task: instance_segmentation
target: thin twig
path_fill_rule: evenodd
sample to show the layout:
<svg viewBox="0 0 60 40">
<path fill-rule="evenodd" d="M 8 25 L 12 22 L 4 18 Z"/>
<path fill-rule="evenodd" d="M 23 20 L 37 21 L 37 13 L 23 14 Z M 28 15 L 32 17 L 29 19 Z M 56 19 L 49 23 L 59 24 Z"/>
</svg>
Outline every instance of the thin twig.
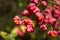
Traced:
<svg viewBox="0 0 60 40">
<path fill-rule="evenodd" d="M 47 2 L 60 6 L 60 4 L 59 4 L 55 2 L 49 1 L 47 0 Z"/>
</svg>

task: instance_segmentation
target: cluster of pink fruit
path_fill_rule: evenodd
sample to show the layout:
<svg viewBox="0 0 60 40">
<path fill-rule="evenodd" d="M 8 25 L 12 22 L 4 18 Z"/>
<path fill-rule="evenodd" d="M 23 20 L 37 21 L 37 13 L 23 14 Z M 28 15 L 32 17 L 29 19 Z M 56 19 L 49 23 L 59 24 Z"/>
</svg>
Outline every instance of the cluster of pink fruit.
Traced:
<svg viewBox="0 0 60 40">
<path fill-rule="evenodd" d="M 47 7 L 42 14 L 40 11 L 40 9 L 35 5 L 37 5 L 39 1 L 37 0 L 31 0 L 31 2 L 32 3 L 28 4 L 27 9 L 25 9 L 22 13 L 23 16 L 28 16 L 22 20 L 17 16 L 15 16 L 13 20 L 14 20 L 14 23 L 18 25 L 24 24 L 26 26 L 24 30 L 24 31 L 29 32 L 34 32 L 34 30 L 33 21 L 29 18 L 27 17 L 32 15 L 30 15 L 31 13 L 34 14 L 36 17 L 36 22 L 40 27 L 41 30 L 46 31 L 48 29 L 46 25 L 51 24 L 49 25 L 53 25 L 53 26 L 51 30 L 48 30 L 47 34 L 50 36 L 54 37 L 58 35 L 60 35 L 60 30 L 54 30 L 58 28 L 58 24 L 59 24 L 57 20 L 59 20 L 60 18 L 60 9 L 59 11 L 60 6 L 56 5 L 51 6 L 47 4 L 46 0 L 42 0 L 41 3 L 43 6 L 47 6 Z M 21 32 L 20 31 L 20 33 L 21 33 Z"/>
</svg>

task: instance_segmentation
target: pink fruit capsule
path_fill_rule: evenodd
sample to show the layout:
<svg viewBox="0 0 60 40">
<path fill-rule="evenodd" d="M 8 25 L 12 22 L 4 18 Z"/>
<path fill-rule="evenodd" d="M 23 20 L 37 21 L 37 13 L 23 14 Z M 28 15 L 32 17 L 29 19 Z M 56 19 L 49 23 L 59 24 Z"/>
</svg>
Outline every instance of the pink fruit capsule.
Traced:
<svg viewBox="0 0 60 40">
<path fill-rule="evenodd" d="M 28 32 L 33 32 L 34 30 L 33 25 L 29 24 L 28 23 L 26 30 Z"/>
<path fill-rule="evenodd" d="M 17 24 L 21 24 L 21 21 L 19 17 L 17 16 L 16 15 L 13 19 L 14 23 Z"/>
<path fill-rule="evenodd" d="M 44 24 L 40 26 L 41 30 L 47 30 L 46 24 L 45 26 Z"/>
<path fill-rule="evenodd" d="M 31 2 L 33 2 L 37 4 L 38 2 L 38 0 L 31 0 Z"/>
<path fill-rule="evenodd" d="M 47 2 L 46 1 L 42 1 L 41 3 L 42 5 L 47 6 Z"/>
<path fill-rule="evenodd" d="M 52 37 L 56 37 L 57 36 L 57 32 L 54 30 L 49 30 L 48 33 L 48 35 Z"/>
<path fill-rule="evenodd" d="M 24 10 L 22 13 L 23 16 L 29 16 L 29 11 L 28 10 Z"/>
</svg>

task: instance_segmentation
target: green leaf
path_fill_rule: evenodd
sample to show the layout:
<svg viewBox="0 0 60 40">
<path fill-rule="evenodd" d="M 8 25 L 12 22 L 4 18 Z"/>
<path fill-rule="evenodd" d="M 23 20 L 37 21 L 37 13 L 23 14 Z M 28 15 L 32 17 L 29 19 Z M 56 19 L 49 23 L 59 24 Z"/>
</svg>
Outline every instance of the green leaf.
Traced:
<svg viewBox="0 0 60 40">
<path fill-rule="evenodd" d="M 9 31 L 11 30 L 11 27 L 10 26 L 6 26 L 6 30 Z"/>
</svg>

